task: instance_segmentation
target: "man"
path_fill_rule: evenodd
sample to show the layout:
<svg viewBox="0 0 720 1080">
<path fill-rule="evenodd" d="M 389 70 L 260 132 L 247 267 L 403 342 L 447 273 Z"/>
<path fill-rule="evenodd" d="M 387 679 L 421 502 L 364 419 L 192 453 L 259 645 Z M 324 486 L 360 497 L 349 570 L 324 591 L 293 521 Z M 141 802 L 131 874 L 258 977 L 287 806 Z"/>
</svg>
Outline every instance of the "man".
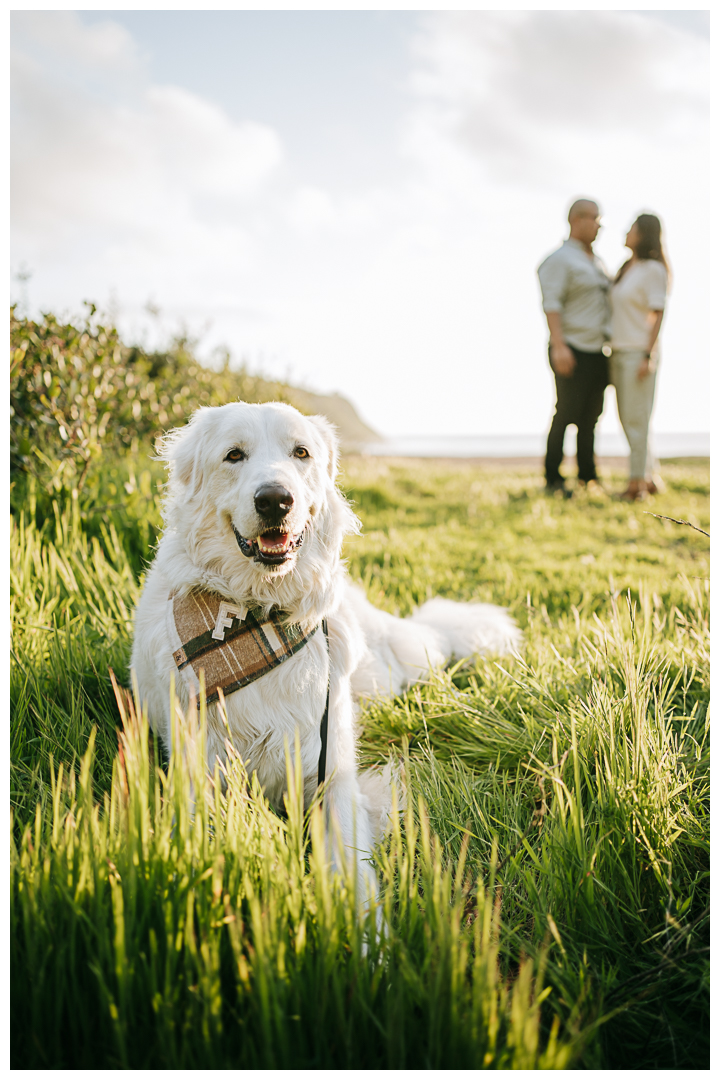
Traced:
<svg viewBox="0 0 720 1080">
<path fill-rule="evenodd" d="M 594 454 L 594 430 L 603 408 L 604 392 L 609 380 L 608 358 L 602 352 L 610 336 L 609 277 L 601 261 L 593 252 L 592 245 L 600 229 L 600 212 L 597 202 L 582 198 L 573 203 L 568 214 L 570 229 L 569 238 L 538 267 L 544 309 L 550 333 L 549 356 L 556 382 L 557 402 L 548 438 L 545 466 L 546 488 L 549 492 L 561 491 L 569 498 L 560 470 L 565 431 L 569 424 L 577 425 L 577 449 L 578 483 L 590 492 L 603 493 L 597 479 Z"/>
</svg>

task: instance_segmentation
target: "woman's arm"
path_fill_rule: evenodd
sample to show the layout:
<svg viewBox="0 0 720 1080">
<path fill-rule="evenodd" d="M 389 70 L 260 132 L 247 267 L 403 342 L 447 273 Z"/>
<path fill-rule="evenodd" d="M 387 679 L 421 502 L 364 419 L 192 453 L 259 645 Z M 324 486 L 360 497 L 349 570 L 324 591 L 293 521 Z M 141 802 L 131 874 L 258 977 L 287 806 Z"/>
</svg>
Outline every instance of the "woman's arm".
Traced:
<svg viewBox="0 0 720 1080">
<path fill-rule="evenodd" d="M 653 359 L 651 355 L 658 337 L 664 313 L 663 308 L 652 312 L 654 318 L 650 328 L 647 350 L 648 354 L 639 367 L 637 377 L 640 380 L 646 377 L 653 368 Z"/>
</svg>

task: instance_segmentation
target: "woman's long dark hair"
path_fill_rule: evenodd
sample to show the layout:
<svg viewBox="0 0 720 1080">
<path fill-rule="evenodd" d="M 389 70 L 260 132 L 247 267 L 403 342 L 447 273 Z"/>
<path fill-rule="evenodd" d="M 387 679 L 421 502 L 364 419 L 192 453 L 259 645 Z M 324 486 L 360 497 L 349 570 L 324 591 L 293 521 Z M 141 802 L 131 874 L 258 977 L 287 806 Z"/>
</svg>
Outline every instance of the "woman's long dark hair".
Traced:
<svg viewBox="0 0 720 1080">
<path fill-rule="evenodd" d="M 651 259 L 662 263 L 670 276 L 670 271 L 667 259 L 662 245 L 662 227 L 659 219 L 655 214 L 643 213 L 638 216 L 635 222 L 640 236 L 640 241 L 634 253 L 634 257 L 643 260 Z M 629 258 L 620 268 L 614 281 L 618 282 L 623 276 L 631 261 Z"/>
</svg>

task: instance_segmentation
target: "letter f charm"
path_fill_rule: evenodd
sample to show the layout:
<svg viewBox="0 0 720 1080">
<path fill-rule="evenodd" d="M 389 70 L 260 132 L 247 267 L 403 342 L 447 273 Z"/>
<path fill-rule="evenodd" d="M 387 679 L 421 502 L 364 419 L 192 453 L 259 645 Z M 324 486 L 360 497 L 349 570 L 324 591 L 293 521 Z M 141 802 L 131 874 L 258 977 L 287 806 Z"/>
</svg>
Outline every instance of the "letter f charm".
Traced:
<svg viewBox="0 0 720 1080">
<path fill-rule="evenodd" d="M 247 614 L 247 608 L 228 604 L 227 602 L 221 602 L 216 622 L 212 634 L 212 638 L 217 640 L 224 641 L 225 637 L 225 630 L 231 628 L 234 617 L 244 621 Z"/>
</svg>

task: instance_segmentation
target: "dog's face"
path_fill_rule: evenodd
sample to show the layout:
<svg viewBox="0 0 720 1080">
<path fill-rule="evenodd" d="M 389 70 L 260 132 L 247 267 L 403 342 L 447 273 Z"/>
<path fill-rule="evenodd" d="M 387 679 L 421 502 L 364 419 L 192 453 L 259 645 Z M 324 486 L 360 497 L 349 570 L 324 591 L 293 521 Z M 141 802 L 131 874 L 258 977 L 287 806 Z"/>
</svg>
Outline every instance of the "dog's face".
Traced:
<svg viewBox="0 0 720 1080">
<path fill-rule="evenodd" d="M 215 561 L 222 548 L 223 560 L 234 558 L 263 579 L 286 576 L 304 558 L 312 558 L 312 548 L 334 546 L 335 534 L 348 531 L 347 506 L 335 487 L 337 444 L 333 427 L 322 417 L 307 418 L 288 405 L 232 403 L 218 408 L 199 409 L 188 425 L 165 437 L 162 456 L 171 463 L 171 504 L 187 523 L 197 514 L 197 527 L 185 527 L 198 538 L 196 547 L 204 541 L 207 562 Z M 218 536 L 207 534 L 214 528 Z"/>
</svg>

